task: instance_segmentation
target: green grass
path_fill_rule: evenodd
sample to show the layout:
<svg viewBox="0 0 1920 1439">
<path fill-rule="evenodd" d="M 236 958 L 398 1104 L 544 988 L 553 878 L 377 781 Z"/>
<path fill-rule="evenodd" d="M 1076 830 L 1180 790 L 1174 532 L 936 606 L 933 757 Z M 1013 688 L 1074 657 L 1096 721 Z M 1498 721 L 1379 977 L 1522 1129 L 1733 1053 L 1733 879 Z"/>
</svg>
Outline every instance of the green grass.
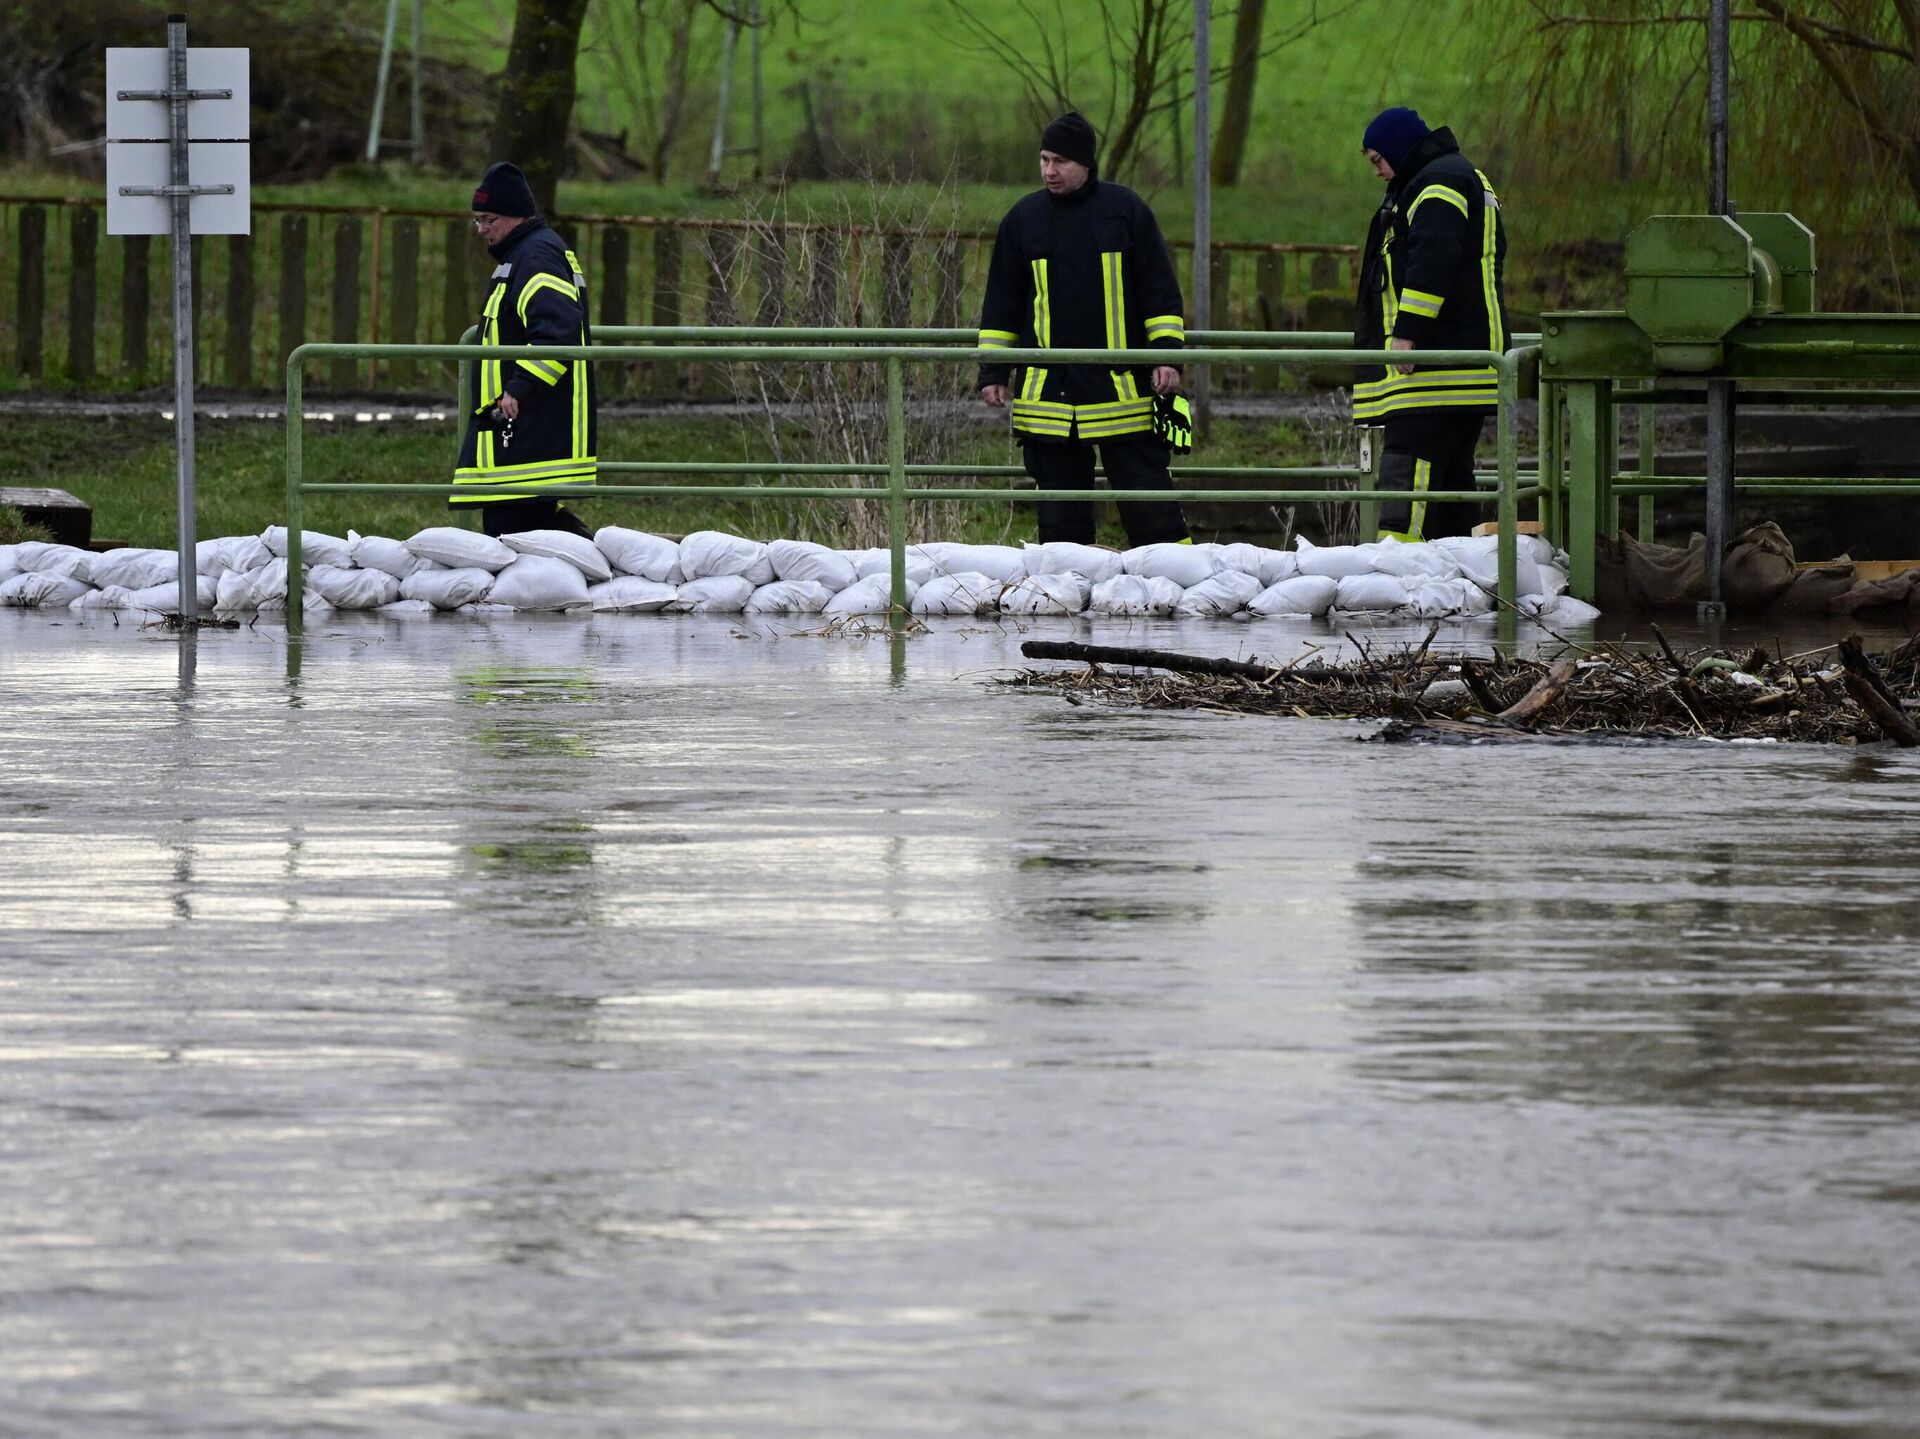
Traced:
<svg viewBox="0 0 1920 1439">
<path fill-rule="evenodd" d="M 0 452 L 0 484 L 25 482 L 65 489 L 92 505 L 95 537 L 169 549 L 176 538 L 172 425 L 156 417 L 113 417 L 76 424 L 65 419 L 11 419 L 8 446 Z M 197 431 L 197 533 L 201 538 L 257 532 L 284 521 L 284 429 L 275 423 L 203 422 Z M 407 424 L 308 425 L 304 446 L 305 474 L 310 481 L 438 483 L 451 473 L 453 432 L 449 425 Z M 851 536 L 831 526 L 842 507 L 817 506 L 818 521 L 797 520 L 787 504 L 771 501 L 722 502 L 698 498 L 658 501 L 606 498 L 575 505 L 590 524 L 620 524 L 674 534 L 715 527 L 763 539 L 790 536 L 844 544 Z M 604 458 L 651 456 L 690 461 L 766 458 L 764 446 L 738 423 L 722 419 L 649 419 L 604 422 L 601 445 Z M 349 529 L 404 538 L 429 525 L 478 525 L 473 511 L 453 513 L 435 496 L 308 495 L 304 527 L 343 536 Z M 1296 422 L 1223 423 L 1198 459 L 1209 464 L 1319 463 L 1316 441 Z M 974 504 L 941 507 L 919 517 L 913 538 L 1003 542 L 1033 538 L 1032 519 L 1026 507 Z M 982 463 L 1015 463 L 1017 454 L 1003 436 L 987 431 L 964 441 L 956 459 Z M 1123 531 L 1109 512 L 1101 525 L 1103 543 L 1124 544 Z M 876 506 L 870 518 L 884 524 Z"/>
</svg>

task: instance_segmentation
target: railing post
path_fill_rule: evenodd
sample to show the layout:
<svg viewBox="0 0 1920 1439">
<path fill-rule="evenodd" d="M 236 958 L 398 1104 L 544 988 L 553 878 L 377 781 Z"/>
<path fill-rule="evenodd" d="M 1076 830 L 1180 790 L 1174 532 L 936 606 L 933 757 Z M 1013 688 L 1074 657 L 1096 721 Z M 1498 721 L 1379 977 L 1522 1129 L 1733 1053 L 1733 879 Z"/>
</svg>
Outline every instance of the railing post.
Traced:
<svg viewBox="0 0 1920 1439">
<path fill-rule="evenodd" d="M 99 213 L 89 205 L 72 209 L 70 221 L 70 260 L 68 318 L 68 376 L 75 381 L 90 380 L 95 375 L 96 340 L 95 336 Z"/>
<path fill-rule="evenodd" d="M 896 355 L 886 360 L 888 400 L 888 524 L 891 574 L 890 607 L 896 614 L 905 614 L 909 603 L 906 591 L 905 535 L 906 523 L 903 363 Z"/>
<path fill-rule="evenodd" d="M 303 521 L 301 487 L 303 480 L 303 403 L 302 360 L 296 349 L 287 360 L 286 391 L 286 478 L 287 578 L 286 621 L 290 637 L 297 636 L 301 629 L 303 592 L 300 570 Z"/>
<path fill-rule="evenodd" d="M 1497 551 L 1498 598 L 1503 612 L 1510 615 L 1517 601 L 1517 532 L 1518 514 L 1517 481 L 1518 454 L 1515 411 L 1517 407 L 1519 361 L 1511 354 L 1501 356 L 1498 365 L 1498 400 L 1497 425 L 1498 461 L 1498 528 Z"/>
</svg>

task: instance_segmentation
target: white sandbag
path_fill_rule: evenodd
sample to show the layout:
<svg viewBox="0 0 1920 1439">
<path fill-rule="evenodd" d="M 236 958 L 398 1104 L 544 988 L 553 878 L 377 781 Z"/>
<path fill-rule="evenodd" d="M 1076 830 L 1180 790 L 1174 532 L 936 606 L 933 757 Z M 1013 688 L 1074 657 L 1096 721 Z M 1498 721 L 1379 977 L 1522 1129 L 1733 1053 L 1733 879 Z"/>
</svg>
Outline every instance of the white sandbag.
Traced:
<svg viewBox="0 0 1920 1439">
<path fill-rule="evenodd" d="M 953 577 L 973 574 L 1004 582 L 1020 578 L 1027 573 L 1024 553 L 1021 549 L 1008 545 L 976 545 L 947 542 L 931 542 L 909 547 L 908 553 L 920 555 L 931 563 L 935 577 L 943 575 Z"/>
<path fill-rule="evenodd" d="M 957 574 L 938 574 L 917 590 L 910 607 L 912 613 L 924 615 L 974 615 L 991 612 L 1005 583 L 980 572 L 962 572 Z"/>
<path fill-rule="evenodd" d="M 231 570 L 245 571 L 260 568 L 271 562 L 273 556 L 259 536 L 250 534 L 214 538 L 198 541 L 196 545 L 196 573 L 217 579 Z"/>
<path fill-rule="evenodd" d="M 398 540 L 377 536 L 362 536 L 350 531 L 350 550 L 355 567 L 378 571 L 399 581 L 435 562 L 423 559 Z"/>
<path fill-rule="evenodd" d="M 719 575 L 690 580 L 678 586 L 675 597 L 665 608 L 669 613 L 741 613 L 757 585 L 740 575 Z"/>
<path fill-rule="evenodd" d="M 28 541 L 15 546 L 13 562 L 15 568 L 24 573 L 43 573 L 77 580 L 84 584 L 91 584 L 91 573 L 95 557 L 91 552 L 69 545 L 48 542 Z"/>
<path fill-rule="evenodd" d="M 1384 540 L 1373 546 L 1372 565 L 1373 572 L 1398 576 L 1410 582 L 1426 578 L 1449 579 L 1460 575 L 1459 566 L 1452 552 L 1427 543 Z"/>
<path fill-rule="evenodd" d="M 1556 563 L 1557 553 L 1551 543 L 1544 536 L 1535 534 L 1516 534 L 1516 548 L 1518 552 L 1531 558 L 1538 564 Z M 1493 553 L 1498 539 L 1496 534 L 1478 536 L 1452 536 L 1433 541 L 1436 547 L 1452 550 L 1464 550 L 1476 553 Z"/>
<path fill-rule="evenodd" d="M 679 564 L 688 581 L 733 576 L 744 578 L 752 589 L 772 581 L 774 573 L 764 544 L 724 532 L 699 531 L 685 536 L 679 547 Z"/>
<path fill-rule="evenodd" d="M 1231 569 L 1225 569 L 1194 586 L 1187 588 L 1174 608 L 1174 615 L 1195 617 L 1226 617 L 1239 612 L 1261 593 L 1262 588 L 1256 576 Z"/>
<path fill-rule="evenodd" d="M 432 604 L 424 600 L 410 599 L 401 599 L 380 607 L 375 613 L 396 618 L 416 618 L 439 613 Z"/>
<path fill-rule="evenodd" d="M 333 606 L 321 596 L 308 589 L 302 589 L 302 606 L 303 614 L 308 617 L 320 617 L 333 612 Z M 259 606 L 259 613 L 284 612 L 286 608 L 286 597 L 284 592 L 278 596 L 266 599 Z"/>
<path fill-rule="evenodd" d="M 1396 576 L 1368 572 L 1343 577 L 1338 580 L 1333 606 L 1335 610 L 1349 612 L 1390 612 L 1408 606 L 1410 597 L 1406 582 Z"/>
<path fill-rule="evenodd" d="M 478 568 L 492 575 L 512 563 L 516 552 L 497 538 L 450 526 L 424 528 L 405 542 L 407 549 L 417 556 L 434 561 L 453 570 Z"/>
<path fill-rule="evenodd" d="M 1296 540 L 1297 574 L 1328 577 L 1336 580 L 1371 573 L 1374 552 L 1377 547 L 1373 545 L 1315 546 L 1302 537 Z"/>
<path fill-rule="evenodd" d="M 519 554 L 560 560 L 573 565 L 589 583 L 600 583 L 612 579 L 611 565 L 592 540 L 567 531 L 544 529 L 501 535 L 503 542 Z"/>
<path fill-rule="evenodd" d="M 1299 573 L 1297 555 L 1291 551 L 1263 548 L 1260 552 L 1259 566 L 1256 575 L 1264 588 L 1269 588 L 1285 580 L 1293 578 Z"/>
<path fill-rule="evenodd" d="M 69 603 L 69 609 L 75 611 L 98 610 L 121 610 L 133 607 L 132 603 L 133 591 L 121 586 L 109 586 L 89 590 L 75 598 Z"/>
<path fill-rule="evenodd" d="M 1329 577 L 1321 576 L 1296 575 L 1276 582 L 1247 604 L 1253 614 L 1261 616 L 1323 616 L 1331 609 L 1336 597 L 1339 582 Z"/>
<path fill-rule="evenodd" d="M 306 575 L 306 585 L 337 608 L 353 610 L 373 609 L 395 602 L 400 596 L 401 581 L 385 570 L 360 568 L 345 569 L 326 565 L 315 565 Z"/>
<path fill-rule="evenodd" d="M 1459 577 L 1424 576 L 1403 579 L 1408 595 L 1407 604 L 1411 615 L 1420 618 L 1433 619 L 1476 616 L 1490 611 L 1494 602 L 1478 585 L 1467 579 Z"/>
<path fill-rule="evenodd" d="M 1184 594 L 1178 583 L 1164 577 L 1122 574 L 1093 587 L 1089 597 L 1089 609 L 1094 614 L 1120 616 L 1161 616 L 1170 615 Z"/>
<path fill-rule="evenodd" d="M 600 612 L 634 613 L 658 611 L 671 602 L 677 593 L 675 586 L 623 573 L 602 584 L 589 586 L 588 592 L 591 609 Z"/>
<path fill-rule="evenodd" d="M 822 612 L 835 593 L 816 580 L 779 580 L 756 588 L 745 605 L 745 612 L 759 614 L 813 614 Z"/>
<path fill-rule="evenodd" d="M 23 573 L 18 568 L 7 562 L 0 562 L 0 583 L 4 583 Z"/>
<path fill-rule="evenodd" d="M 1164 542 L 1129 549 L 1122 554 L 1123 569 L 1126 574 L 1167 579 L 1184 589 L 1200 583 L 1221 569 L 1217 549 L 1178 542 Z"/>
<path fill-rule="evenodd" d="M 344 568 L 353 566 L 350 543 L 346 539 L 319 532 L 302 529 L 302 565 L 329 565 Z M 275 558 L 283 558 L 288 554 L 287 531 L 284 526 L 271 526 L 259 537 Z"/>
<path fill-rule="evenodd" d="M 1027 575 L 1049 576 L 1073 573 L 1084 576 L 1093 587 L 1124 573 L 1121 553 L 1104 547 L 1067 542 L 1029 543 L 1024 546 L 1024 564 Z"/>
<path fill-rule="evenodd" d="M 891 575 L 891 550 L 885 547 L 848 552 L 848 558 L 853 562 L 857 578 L 864 579 L 876 575 Z M 924 583 L 937 572 L 933 561 L 909 547 L 905 552 L 905 573 L 909 584 L 915 587 Z"/>
<path fill-rule="evenodd" d="M 1266 554 L 1272 553 L 1259 546 L 1244 542 L 1214 546 L 1215 556 L 1222 569 L 1235 571 L 1259 578 Z"/>
<path fill-rule="evenodd" d="M 164 583 L 138 589 L 131 593 L 128 607 L 151 610 L 161 613 L 177 613 L 180 609 L 180 586 L 176 579 Z M 214 608 L 217 602 L 217 581 L 209 577 L 197 575 L 195 585 L 197 608 L 201 613 Z"/>
<path fill-rule="evenodd" d="M 482 567 L 468 566 L 417 572 L 401 580 L 401 598 L 423 600 L 444 611 L 456 610 L 464 605 L 486 599 L 496 579 L 493 572 Z"/>
<path fill-rule="evenodd" d="M 15 560 L 20 546 L 16 544 L 0 544 L 0 571 L 11 570 L 15 573 L 20 572 L 20 567 Z"/>
<path fill-rule="evenodd" d="M 1540 587 L 1537 593 L 1541 596 L 1551 598 L 1565 593 L 1569 586 L 1569 577 L 1566 569 L 1552 563 L 1541 563 L 1537 566 Z"/>
<path fill-rule="evenodd" d="M 839 551 L 811 542 L 781 539 L 767 543 L 767 556 L 777 578 L 783 581 L 815 582 L 825 587 L 830 595 L 851 586 L 858 578 L 851 560 Z"/>
<path fill-rule="evenodd" d="M 1539 596 L 1518 602 L 1522 612 L 1543 625 L 1554 629 L 1590 625 L 1601 616 L 1601 611 L 1593 605 L 1567 594 L 1550 597 Z"/>
<path fill-rule="evenodd" d="M 891 579 L 889 574 L 883 572 L 866 576 L 840 592 L 829 601 L 822 613 L 831 615 L 885 614 L 891 609 Z M 908 607 L 920 586 L 910 577 L 905 585 Z"/>
<path fill-rule="evenodd" d="M 476 601 L 458 607 L 457 614 L 474 617 L 508 617 L 516 613 L 515 606 L 487 601 Z"/>
<path fill-rule="evenodd" d="M 27 609 L 54 608 L 65 609 L 93 588 L 83 580 L 53 571 L 25 571 L 0 585 L 0 605 Z"/>
<path fill-rule="evenodd" d="M 491 604 L 508 605 L 519 611 L 552 611 L 590 604 L 586 579 L 578 567 L 569 561 L 553 557 L 525 553 L 498 573 L 486 598 Z"/>
<path fill-rule="evenodd" d="M 285 601 L 287 564 L 284 559 L 276 559 L 257 569 L 244 571 L 230 569 L 217 577 L 215 606 L 218 611 L 245 613 L 257 611 L 267 601 Z"/>
<path fill-rule="evenodd" d="M 1473 537 L 1451 537 L 1433 542 L 1435 546 L 1444 550 L 1454 559 L 1463 575 L 1496 592 L 1498 578 L 1497 535 Z M 1516 545 L 1516 595 L 1541 593 L 1541 579 L 1538 569 L 1537 549 L 1534 545 L 1522 543 Z M 1538 540 L 1538 536 L 1516 536 L 1519 541 Z"/>
<path fill-rule="evenodd" d="M 127 547 L 94 555 L 90 568 L 89 582 L 99 587 L 120 587 L 136 590 L 164 583 L 170 579 L 177 580 L 179 557 L 177 551 Z"/>
<path fill-rule="evenodd" d="M 679 546 L 675 542 L 650 533 L 616 526 L 608 526 L 595 531 L 594 543 L 616 571 L 658 583 L 678 584 L 682 580 L 671 575 L 679 565 Z"/>
<path fill-rule="evenodd" d="M 1001 593 L 998 604 L 1002 612 L 1029 615 L 1078 615 L 1086 608 L 1092 587 L 1087 576 L 1077 571 L 1032 575 L 1011 583 Z M 1029 552 L 1040 547 L 1029 545 Z"/>
</svg>

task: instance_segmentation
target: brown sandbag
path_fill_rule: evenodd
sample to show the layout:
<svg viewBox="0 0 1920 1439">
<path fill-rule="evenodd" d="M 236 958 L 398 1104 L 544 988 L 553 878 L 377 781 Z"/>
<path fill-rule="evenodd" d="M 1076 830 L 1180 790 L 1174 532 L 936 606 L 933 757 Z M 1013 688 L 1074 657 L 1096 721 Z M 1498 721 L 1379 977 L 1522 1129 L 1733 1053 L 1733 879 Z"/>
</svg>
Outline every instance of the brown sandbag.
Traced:
<svg viewBox="0 0 1920 1439">
<path fill-rule="evenodd" d="M 1920 585 L 1920 567 L 1884 579 L 1859 581 L 1831 602 L 1830 614 L 1853 615 L 1863 610 L 1879 608 L 1907 609 Z"/>
<path fill-rule="evenodd" d="M 1841 559 L 1830 563 L 1797 571 L 1790 585 L 1773 604 L 1770 613 L 1780 615 L 1825 616 L 1832 612 L 1833 603 L 1852 588 L 1855 582 L 1855 572 L 1851 560 Z"/>
<path fill-rule="evenodd" d="M 1641 542 L 1623 533 L 1619 541 L 1625 563 L 1628 599 L 1634 608 L 1644 610 L 1688 609 L 1707 597 L 1704 535 L 1692 534 L 1685 549 Z"/>
<path fill-rule="evenodd" d="M 1770 608 L 1793 584 L 1796 576 L 1794 552 L 1791 542 L 1777 524 L 1770 521 L 1755 525 L 1738 535 L 1728 550 L 1722 564 L 1722 596 L 1729 610 L 1739 612 L 1756 612 Z"/>
</svg>

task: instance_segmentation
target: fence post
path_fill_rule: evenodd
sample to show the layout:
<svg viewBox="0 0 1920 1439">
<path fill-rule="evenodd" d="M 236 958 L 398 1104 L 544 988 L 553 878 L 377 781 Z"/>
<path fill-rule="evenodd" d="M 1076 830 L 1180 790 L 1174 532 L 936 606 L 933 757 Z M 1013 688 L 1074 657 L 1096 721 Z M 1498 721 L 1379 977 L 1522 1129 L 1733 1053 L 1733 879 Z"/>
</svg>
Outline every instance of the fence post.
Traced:
<svg viewBox="0 0 1920 1439">
<path fill-rule="evenodd" d="M 305 215 L 287 214 L 282 217 L 280 229 L 280 256 L 279 313 L 280 331 L 279 364 L 283 369 L 291 352 L 306 340 L 308 219 Z"/>
<path fill-rule="evenodd" d="M 615 224 L 602 229 L 598 303 L 596 321 L 602 325 L 614 327 L 627 325 L 629 291 L 630 235 L 626 227 Z M 601 397 L 613 397 L 627 392 L 631 378 L 627 364 L 602 366 L 596 378 L 596 390 Z"/>
<path fill-rule="evenodd" d="M 961 261 L 957 237 L 950 234 L 943 239 L 936 253 L 935 296 L 931 323 L 934 328 L 959 328 Z"/>
<path fill-rule="evenodd" d="M 394 221 L 392 252 L 393 264 L 392 309 L 389 339 L 395 343 L 410 344 L 418 342 L 420 243 L 420 226 L 417 218 L 401 217 Z M 419 380 L 419 364 L 413 361 L 398 361 L 389 366 L 390 383 L 403 387 L 416 385 Z"/>
<path fill-rule="evenodd" d="M 91 379 L 95 373 L 95 337 L 98 257 L 99 212 L 89 205 L 72 209 L 70 233 L 71 259 L 69 286 L 68 374 L 70 379 L 78 381 Z"/>
<path fill-rule="evenodd" d="M 287 576 L 286 622 L 290 636 L 300 633 L 303 617 L 302 577 L 299 561 L 302 546 L 303 512 L 301 490 L 303 479 L 303 379 L 302 366 L 289 360 L 286 364 L 286 489 L 285 494 L 288 555 Z"/>
<path fill-rule="evenodd" d="M 908 607 L 906 587 L 905 536 L 906 525 L 903 362 L 896 354 L 886 360 L 888 401 L 888 528 L 890 553 L 890 609 L 896 616 L 905 614 Z"/>
<path fill-rule="evenodd" d="M 225 364 L 227 383 L 236 387 L 251 387 L 255 296 L 253 265 L 253 236 L 245 234 L 229 236 L 226 312 L 227 326 Z"/>
<path fill-rule="evenodd" d="M 469 221 L 456 221 L 447 222 L 443 238 L 442 310 L 441 329 L 447 341 L 453 344 L 475 322 L 477 308 L 473 291 L 472 231 Z M 446 371 L 436 369 L 435 389 L 444 385 Z M 462 383 L 458 388 L 461 407 L 465 404 L 466 387 Z M 460 369 L 459 362 L 434 362 L 451 363 L 456 372 Z"/>
<path fill-rule="evenodd" d="M 678 326 L 681 322 L 681 302 L 682 237 L 678 228 L 663 225 L 654 232 L 654 271 L 652 293 L 651 322 L 654 326 Z M 678 365 L 670 363 L 657 363 L 649 367 L 647 391 L 657 396 L 671 395 L 678 391 L 680 374 Z"/>
<path fill-rule="evenodd" d="M 763 327 L 777 326 L 785 312 L 785 295 L 787 262 L 785 229 L 773 227 L 759 233 L 753 256 L 757 278 L 756 325 Z"/>
<path fill-rule="evenodd" d="M 121 346 L 121 366 L 127 377 L 144 384 L 148 362 L 148 331 L 150 304 L 149 236 L 139 235 L 122 237 L 121 306 L 122 317 Z"/>
<path fill-rule="evenodd" d="M 36 379 L 42 372 L 44 332 L 46 210 L 40 206 L 26 206 L 19 211 L 19 262 L 17 293 L 17 370 Z"/>
<path fill-rule="evenodd" d="M 912 326 L 912 298 L 917 291 L 913 281 L 913 268 L 916 248 L 912 236 L 890 234 L 885 237 L 882 246 L 882 324 L 887 327 L 904 328 Z"/>
<path fill-rule="evenodd" d="M 843 264 L 843 254 L 839 235 L 821 230 L 813 234 L 811 277 L 804 323 L 814 327 L 832 326 L 837 323 L 839 285 Z"/>
<path fill-rule="evenodd" d="M 1497 564 L 1498 592 L 1504 623 L 1510 623 L 1517 603 L 1517 529 L 1518 515 L 1517 482 L 1518 451 L 1515 420 L 1518 398 L 1518 361 L 1510 355 L 1502 355 L 1498 362 L 1498 519 Z"/>
<path fill-rule="evenodd" d="M 1281 252 L 1269 251 L 1259 255 L 1256 270 L 1256 303 L 1257 327 L 1264 331 L 1278 331 L 1285 328 L 1285 257 Z M 1255 387 L 1263 392 L 1279 389 L 1281 369 L 1277 364 L 1257 366 L 1254 378 Z"/>
<path fill-rule="evenodd" d="M 1210 318 L 1215 329 L 1237 329 L 1231 310 L 1233 252 L 1216 243 L 1212 248 L 1209 263 Z M 1239 389 L 1243 374 L 1242 367 L 1213 366 L 1212 371 L 1223 390 L 1229 385 Z"/>
<path fill-rule="evenodd" d="M 357 339 L 359 326 L 360 278 L 360 257 L 363 223 L 357 215 L 339 216 L 334 232 L 331 339 L 336 343 L 351 344 Z M 330 380 L 333 389 L 351 389 L 356 379 L 357 367 L 354 360 L 344 358 L 333 361 Z"/>
</svg>

